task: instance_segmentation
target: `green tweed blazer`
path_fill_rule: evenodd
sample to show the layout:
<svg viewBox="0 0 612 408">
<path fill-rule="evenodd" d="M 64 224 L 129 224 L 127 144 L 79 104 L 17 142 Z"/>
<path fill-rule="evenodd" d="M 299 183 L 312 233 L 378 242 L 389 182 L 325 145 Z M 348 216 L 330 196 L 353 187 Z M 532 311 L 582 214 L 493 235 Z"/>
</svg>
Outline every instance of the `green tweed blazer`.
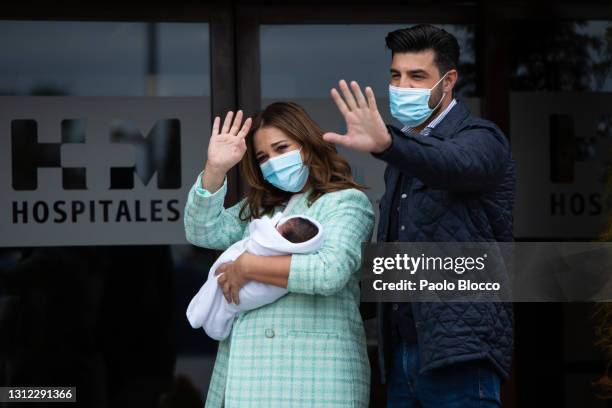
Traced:
<svg viewBox="0 0 612 408">
<path fill-rule="evenodd" d="M 360 290 L 358 285 L 361 261 L 361 243 L 371 239 L 374 221 L 374 214 L 371 203 L 364 193 L 356 189 L 346 189 L 324 194 L 308 208 L 307 191 L 286 214 L 304 214 L 312 217 L 323 225 L 325 237 L 324 244 L 317 253 L 292 255 L 288 280 L 288 294 L 273 303 L 239 315 L 228 338 L 220 342 L 205 407 L 367 407 L 369 401 L 370 373 L 364 326 L 359 312 Z M 201 172 L 190 190 L 184 213 L 184 224 L 187 241 L 198 246 L 222 250 L 248 235 L 247 221 L 241 221 L 238 215 L 243 200 L 227 209 L 222 206 L 227 189 L 226 180 L 221 188 L 212 194 L 200 187 Z"/>
</svg>

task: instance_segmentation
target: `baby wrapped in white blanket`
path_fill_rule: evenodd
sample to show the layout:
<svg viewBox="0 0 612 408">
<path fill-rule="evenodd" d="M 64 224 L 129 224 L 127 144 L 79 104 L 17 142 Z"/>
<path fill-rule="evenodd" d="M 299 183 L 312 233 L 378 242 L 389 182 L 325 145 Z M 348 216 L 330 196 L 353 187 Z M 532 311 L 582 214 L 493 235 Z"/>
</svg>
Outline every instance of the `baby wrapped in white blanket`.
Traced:
<svg viewBox="0 0 612 408">
<path fill-rule="evenodd" d="M 233 261 L 246 251 L 255 255 L 272 256 L 316 252 L 323 244 L 323 232 L 322 227 L 315 219 L 302 215 L 283 217 L 283 213 L 278 213 L 271 218 L 267 216 L 254 220 L 248 225 L 249 231 L 248 237 L 231 245 L 227 250 L 223 252 L 210 269 L 207 280 L 189 304 L 186 313 L 188 320 L 193 328 L 203 327 L 208 336 L 217 340 L 223 340 L 229 335 L 235 317 L 241 312 L 252 310 L 275 301 L 287 293 L 288 289 L 255 281 L 247 282 L 239 292 L 240 304 L 228 303 L 224 296 L 214 273 L 221 264 Z"/>
</svg>

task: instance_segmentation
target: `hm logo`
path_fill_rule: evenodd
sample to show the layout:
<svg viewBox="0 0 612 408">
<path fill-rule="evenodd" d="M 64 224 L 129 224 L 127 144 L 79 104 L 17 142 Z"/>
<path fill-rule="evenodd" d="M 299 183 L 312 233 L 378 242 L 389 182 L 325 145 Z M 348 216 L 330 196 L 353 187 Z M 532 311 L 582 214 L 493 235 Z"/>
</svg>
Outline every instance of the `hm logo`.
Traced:
<svg viewBox="0 0 612 408">
<path fill-rule="evenodd" d="M 86 190 L 92 186 L 87 183 L 87 170 L 94 168 L 98 173 L 110 170 L 107 185 L 109 189 L 119 190 L 134 189 L 134 176 L 139 178 L 143 185 L 148 185 L 155 174 L 157 175 L 157 188 L 162 189 L 177 189 L 181 187 L 181 164 L 180 123 L 178 119 L 158 119 L 145 137 L 133 123 L 123 120 L 112 121 L 108 139 L 86 137 L 87 119 L 65 119 L 61 121 L 61 143 L 38 143 L 38 122 L 33 119 L 17 119 L 11 122 L 12 185 L 14 190 L 36 190 L 38 186 L 38 168 L 61 168 L 62 189 L 67 190 Z M 132 145 L 136 153 L 133 166 L 111 166 L 114 154 L 125 148 L 125 144 Z M 78 165 L 61 165 L 64 160 Z"/>
</svg>

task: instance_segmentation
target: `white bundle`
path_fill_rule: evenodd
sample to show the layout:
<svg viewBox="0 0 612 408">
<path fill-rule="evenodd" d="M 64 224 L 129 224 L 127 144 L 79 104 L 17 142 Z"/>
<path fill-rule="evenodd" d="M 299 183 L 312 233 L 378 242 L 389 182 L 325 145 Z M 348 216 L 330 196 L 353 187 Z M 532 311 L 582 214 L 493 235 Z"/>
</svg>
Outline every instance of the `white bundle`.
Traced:
<svg viewBox="0 0 612 408">
<path fill-rule="evenodd" d="M 217 282 L 216 270 L 221 264 L 233 261 L 246 251 L 254 255 L 273 256 L 316 252 L 323 245 L 323 229 L 319 222 L 310 217 L 302 215 L 294 215 L 283 218 L 283 213 L 278 213 L 271 218 L 266 215 L 249 223 L 249 236 L 235 243 L 222 253 L 210 269 L 207 280 L 191 301 L 186 312 L 187 318 L 193 328 L 203 327 L 208 336 L 217 340 L 223 340 L 229 335 L 235 317 L 241 312 L 252 310 L 275 301 L 287 293 L 288 289 L 254 281 L 247 282 L 239 293 L 240 304 L 228 303 L 224 296 L 222 291 Z M 285 238 L 275 228 L 291 218 L 305 218 L 317 226 L 318 232 L 316 236 L 307 241 L 299 243 L 292 243 Z"/>
</svg>

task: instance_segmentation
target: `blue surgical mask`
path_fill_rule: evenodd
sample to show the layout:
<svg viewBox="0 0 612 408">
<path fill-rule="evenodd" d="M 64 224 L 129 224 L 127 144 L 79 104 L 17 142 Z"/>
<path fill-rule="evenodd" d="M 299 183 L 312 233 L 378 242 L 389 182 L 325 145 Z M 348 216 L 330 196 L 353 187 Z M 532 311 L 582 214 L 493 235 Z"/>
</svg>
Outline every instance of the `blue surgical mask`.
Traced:
<svg viewBox="0 0 612 408">
<path fill-rule="evenodd" d="M 427 88 L 402 88 L 389 85 L 389 93 L 390 109 L 392 116 L 399 120 L 404 125 L 413 128 L 418 126 L 424 122 L 430 117 L 434 110 L 438 108 L 444 97 L 444 93 L 438 104 L 433 108 L 429 108 L 429 101 L 431 92 L 444 78 L 448 72 L 447 71 L 431 89 Z"/>
<path fill-rule="evenodd" d="M 298 192 L 305 186 L 309 173 L 309 168 L 303 164 L 300 152 L 302 148 L 291 151 L 269 159 L 259 166 L 263 176 L 269 183 L 282 190 L 290 192 Z"/>
</svg>

